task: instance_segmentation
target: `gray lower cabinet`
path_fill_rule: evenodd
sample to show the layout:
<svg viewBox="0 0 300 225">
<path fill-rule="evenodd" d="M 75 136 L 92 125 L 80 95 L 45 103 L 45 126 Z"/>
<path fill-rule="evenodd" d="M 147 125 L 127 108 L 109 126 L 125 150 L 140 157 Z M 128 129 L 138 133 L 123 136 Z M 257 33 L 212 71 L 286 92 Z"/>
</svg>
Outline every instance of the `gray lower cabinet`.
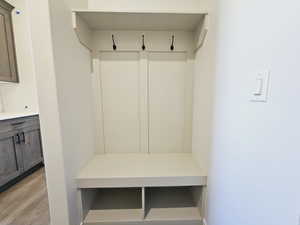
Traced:
<svg viewBox="0 0 300 225">
<path fill-rule="evenodd" d="M 15 132 L 8 132 L 0 134 L 0 186 L 1 186 L 13 179 L 17 177 L 21 174 L 23 170 L 22 165 L 22 155 L 21 148 L 19 144 L 17 144 L 17 137 Z"/>
<path fill-rule="evenodd" d="M 10 181 L 26 172 L 43 161 L 41 138 L 40 132 L 39 121 L 38 116 L 22 118 L 4 121 L 0 121 L 0 187 L 6 184 Z"/>
</svg>

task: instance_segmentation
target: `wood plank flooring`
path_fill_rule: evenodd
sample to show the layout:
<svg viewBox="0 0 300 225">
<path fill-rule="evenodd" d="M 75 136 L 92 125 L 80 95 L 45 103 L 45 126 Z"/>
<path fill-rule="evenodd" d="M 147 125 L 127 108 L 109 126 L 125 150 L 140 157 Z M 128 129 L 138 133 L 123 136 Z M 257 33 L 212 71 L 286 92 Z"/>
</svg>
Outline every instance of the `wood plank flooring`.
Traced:
<svg viewBox="0 0 300 225">
<path fill-rule="evenodd" d="M 50 225 L 49 209 L 45 176 L 44 168 L 42 168 L 37 171 L 6 191 L 0 194 L 0 225 Z"/>
</svg>

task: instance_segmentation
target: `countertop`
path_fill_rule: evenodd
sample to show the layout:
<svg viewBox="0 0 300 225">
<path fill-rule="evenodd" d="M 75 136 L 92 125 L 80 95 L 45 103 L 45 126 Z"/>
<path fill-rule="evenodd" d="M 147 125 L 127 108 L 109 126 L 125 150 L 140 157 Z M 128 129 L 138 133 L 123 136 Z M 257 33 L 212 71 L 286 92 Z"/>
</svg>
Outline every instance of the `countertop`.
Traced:
<svg viewBox="0 0 300 225">
<path fill-rule="evenodd" d="M 25 117 L 38 115 L 38 113 L 36 112 L 11 112 L 13 113 L 7 112 L 3 112 L 5 113 L 0 113 L 0 121 L 12 119 Z"/>
</svg>

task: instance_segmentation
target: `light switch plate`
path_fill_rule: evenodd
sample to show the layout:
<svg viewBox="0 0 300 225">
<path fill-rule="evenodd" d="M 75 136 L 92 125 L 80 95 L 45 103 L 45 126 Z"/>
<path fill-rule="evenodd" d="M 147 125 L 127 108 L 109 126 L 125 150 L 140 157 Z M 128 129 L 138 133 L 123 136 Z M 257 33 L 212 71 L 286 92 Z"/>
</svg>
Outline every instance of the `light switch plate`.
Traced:
<svg viewBox="0 0 300 225">
<path fill-rule="evenodd" d="M 258 72 L 253 83 L 253 85 L 251 93 L 251 101 L 254 102 L 267 102 L 268 98 L 269 88 L 270 76 L 270 72 L 269 70 L 265 70 L 265 71 Z"/>
</svg>

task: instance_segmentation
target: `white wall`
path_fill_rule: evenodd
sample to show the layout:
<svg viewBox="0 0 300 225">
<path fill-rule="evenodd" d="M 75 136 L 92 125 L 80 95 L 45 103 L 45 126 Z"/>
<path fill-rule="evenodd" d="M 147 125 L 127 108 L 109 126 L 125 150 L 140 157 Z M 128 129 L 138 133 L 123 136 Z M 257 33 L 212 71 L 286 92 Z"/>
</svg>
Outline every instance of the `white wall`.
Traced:
<svg viewBox="0 0 300 225">
<path fill-rule="evenodd" d="M 83 165 L 92 157 L 95 149 L 93 126 L 94 120 L 92 110 L 92 94 L 91 71 L 91 56 L 89 51 L 80 44 L 72 27 L 72 20 L 69 7 L 60 0 L 50 1 L 50 14 L 52 26 L 52 34 L 57 83 L 57 89 L 63 142 L 67 185 L 69 209 L 70 224 L 78 224 L 80 218 L 77 207 L 78 206 L 76 193 L 77 187 L 75 179 Z"/>
<path fill-rule="evenodd" d="M 30 17 L 33 45 L 33 49 L 37 78 L 38 96 L 40 108 L 40 115 L 41 129 L 43 148 L 46 171 L 47 187 L 50 210 L 51 222 L 52 225 L 69 225 L 68 210 L 67 195 L 64 164 L 63 151 L 61 136 L 60 119 L 59 117 L 57 93 L 52 44 L 49 15 L 49 8 L 47 0 L 40 1 L 28 0 L 31 12 Z"/>
<path fill-rule="evenodd" d="M 300 13 L 300 2 L 292 0 L 282 1 L 254 0 L 241 1 L 231 0 L 219 0 L 217 45 L 216 102 L 214 126 L 214 148 L 212 156 L 212 165 L 210 175 L 209 214 L 208 225 L 298 225 L 300 212 L 300 162 L 300 153 L 299 149 L 300 143 L 299 127 L 300 121 L 300 108 L 298 100 L 300 96 L 300 69 L 299 65 L 300 51 Z M 255 77 L 257 71 L 271 69 L 271 84 L 270 97 L 268 103 L 254 103 L 249 101 L 249 94 L 253 88 L 251 84 Z"/>
<path fill-rule="evenodd" d="M 77 205 L 76 187 L 75 178 L 79 170 L 93 154 L 95 149 L 94 142 L 92 108 L 92 90 L 90 76 L 91 68 L 90 53 L 79 42 L 72 28 L 72 24 L 70 8 L 62 0 L 55 0 L 51 1 L 43 0 L 38 1 L 30 0 L 32 14 L 31 18 L 34 47 L 34 52 L 38 82 L 38 88 L 43 145 L 45 154 L 47 180 L 51 213 L 51 225 L 79 225 L 80 221 Z M 50 21 L 49 18 L 49 9 L 50 11 Z"/>
<path fill-rule="evenodd" d="M 68 6 L 71 7 L 73 9 L 83 9 L 88 7 L 88 0 L 66 0 L 66 2 L 65 0 L 66 4 L 70 5 Z"/>
<path fill-rule="evenodd" d="M 104 0 L 88 0 L 89 8 L 93 9 L 112 10 L 118 10 L 122 11 L 131 10 L 144 10 L 148 11 L 153 10 L 157 10 L 164 11 L 162 10 L 170 11 L 174 10 L 175 11 L 191 10 L 191 11 L 195 10 L 199 10 L 203 9 L 204 10 L 208 9 L 209 4 L 209 0 L 154 0 L 148 1 L 150 0 L 108 0 L 110 1 Z"/>
<path fill-rule="evenodd" d="M 13 20 L 13 27 L 15 39 L 17 61 L 20 83 L 17 84 L 13 83 L 0 83 L 0 87 L 3 103 L 3 107 L 5 112 L 20 112 L 25 111 L 38 112 L 38 105 L 35 74 L 34 63 L 32 52 L 32 45 L 30 29 L 29 18 L 29 13 L 27 5 L 27 0 L 8 0 L 9 3 L 16 7 L 12 14 Z M 17 15 L 16 11 L 21 12 Z M 25 109 L 26 105 L 28 107 Z"/>
</svg>

